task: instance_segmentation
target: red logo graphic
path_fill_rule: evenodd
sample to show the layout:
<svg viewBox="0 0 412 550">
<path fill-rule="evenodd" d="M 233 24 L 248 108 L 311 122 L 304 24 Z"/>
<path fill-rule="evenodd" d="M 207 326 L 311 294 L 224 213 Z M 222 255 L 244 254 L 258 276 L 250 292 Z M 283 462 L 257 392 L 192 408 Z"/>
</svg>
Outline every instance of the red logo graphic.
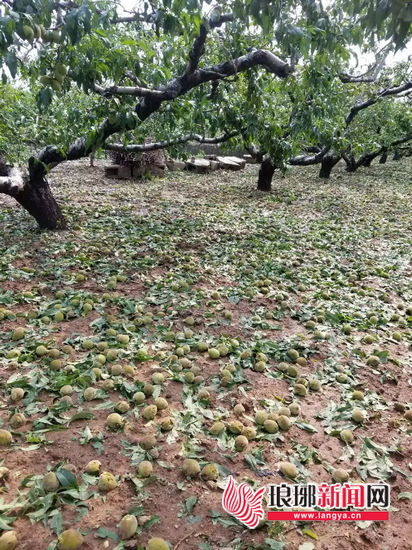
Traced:
<svg viewBox="0 0 412 550">
<path fill-rule="evenodd" d="M 262 501 L 266 488 L 261 488 L 255 492 L 247 484 L 243 483 L 237 487 L 233 477 L 229 476 L 228 482 L 222 497 L 222 505 L 225 511 L 234 516 L 250 529 L 256 528 L 260 521 L 264 516 L 264 512 L 262 506 Z"/>
</svg>

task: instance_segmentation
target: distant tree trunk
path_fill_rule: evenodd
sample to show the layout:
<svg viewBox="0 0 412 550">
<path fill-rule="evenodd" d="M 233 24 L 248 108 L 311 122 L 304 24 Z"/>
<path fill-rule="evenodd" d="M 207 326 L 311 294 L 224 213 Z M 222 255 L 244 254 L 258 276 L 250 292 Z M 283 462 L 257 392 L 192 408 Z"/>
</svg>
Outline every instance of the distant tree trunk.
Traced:
<svg viewBox="0 0 412 550">
<path fill-rule="evenodd" d="M 92 152 L 90 155 L 90 166 L 93 167 L 94 167 L 95 153 L 96 152 Z"/>
<path fill-rule="evenodd" d="M 382 154 L 379 161 L 380 164 L 385 164 L 387 160 L 388 154 L 389 153 L 385 150 Z"/>
<path fill-rule="evenodd" d="M 401 152 L 397 149 L 396 148 L 393 156 L 393 159 L 394 161 L 399 160 L 403 157 L 402 156 Z"/>
<path fill-rule="evenodd" d="M 353 155 L 345 155 L 343 157 L 346 164 L 346 166 L 345 170 L 349 172 L 355 172 L 357 168 L 357 164 Z"/>
<path fill-rule="evenodd" d="M 330 155 L 326 155 L 322 160 L 321 164 L 321 168 L 319 173 L 319 177 L 325 179 L 329 179 L 331 172 L 333 168 L 339 161 L 341 157 L 337 156 Z"/>
<path fill-rule="evenodd" d="M 259 191 L 270 192 L 271 190 L 271 186 L 273 175 L 275 170 L 275 166 L 270 158 L 267 158 L 262 161 L 258 177 L 258 183 L 257 188 Z"/>
</svg>

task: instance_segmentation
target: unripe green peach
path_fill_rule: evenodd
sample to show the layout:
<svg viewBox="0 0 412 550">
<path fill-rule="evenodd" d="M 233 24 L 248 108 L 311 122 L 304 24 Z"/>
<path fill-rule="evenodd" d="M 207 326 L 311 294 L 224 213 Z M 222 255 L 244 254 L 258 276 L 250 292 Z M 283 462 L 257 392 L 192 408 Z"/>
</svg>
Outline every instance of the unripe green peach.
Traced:
<svg viewBox="0 0 412 550">
<path fill-rule="evenodd" d="M 10 396 L 12 401 L 17 402 L 22 400 L 24 396 L 24 389 L 22 388 L 14 387 L 16 388 L 12 388 Z"/>
<path fill-rule="evenodd" d="M 355 400 L 360 400 L 360 401 L 364 399 L 364 395 L 362 391 L 356 390 L 352 392 L 352 398 Z"/>
<path fill-rule="evenodd" d="M 166 417 L 161 420 L 160 425 L 162 431 L 170 431 L 172 430 L 174 425 L 174 421 L 172 417 Z"/>
<path fill-rule="evenodd" d="M 266 421 L 265 419 L 263 426 L 266 432 L 270 433 L 272 434 L 277 432 L 278 430 L 278 426 L 277 422 L 273 420 L 267 419 Z"/>
<path fill-rule="evenodd" d="M 346 470 L 339 468 L 334 470 L 332 476 L 335 482 L 342 483 L 349 481 L 349 474 Z"/>
<path fill-rule="evenodd" d="M 135 535 L 138 527 L 138 523 L 136 517 L 132 515 L 125 515 L 121 520 L 119 524 L 119 531 L 120 535 L 123 540 L 128 539 Z"/>
<path fill-rule="evenodd" d="M 106 420 L 106 425 L 111 429 L 115 430 L 120 428 L 123 427 L 125 421 L 124 420 L 118 413 L 112 413 L 110 414 L 109 414 Z"/>
<path fill-rule="evenodd" d="M 145 401 L 145 397 L 146 397 L 144 393 L 139 391 L 140 392 L 136 392 L 133 396 L 133 400 L 137 405 L 141 404 Z"/>
<path fill-rule="evenodd" d="M 98 460 L 91 460 L 86 466 L 85 471 L 90 474 L 95 475 L 99 473 L 100 472 L 101 462 Z"/>
<path fill-rule="evenodd" d="M 94 399 L 95 399 L 97 391 L 96 389 L 92 387 L 89 387 L 85 389 L 84 394 L 84 398 L 86 401 L 90 401 Z"/>
<path fill-rule="evenodd" d="M 232 421 L 227 425 L 227 427 L 228 431 L 231 433 L 236 435 L 241 433 L 242 429 L 243 429 L 243 425 L 240 421 L 236 420 Z"/>
<path fill-rule="evenodd" d="M 246 437 L 242 435 L 238 435 L 235 440 L 235 450 L 239 452 L 244 451 L 247 447 L 249 442 L 247 438 Z"/>
<path fill-rule="evenodd" d="M 363 411 L 361 409 L 355 408 L 352 412 L 352 420 L 357 423 L 362 423 L 365 419 L 365 415 Z"/>
<path fill-rule="evenodd" d="M 290 413 L 294 416 L 298 416 L 300 413 L 300 406 L 298 403 L 294 402 L 292 402 L 289 406 Z"/>
<path fill-rule="evenodd" d="M 241 433 L 241 435 L 246 437 L 249 441 L 251 441 L 255 439 L 257 434 L 255 429 L 254 428 L 250 426 L 245 426 L 247 427 L 244 427 Z"/>
<path fill-rule="evenodd" d="M 279 427 L 282 431 L 288 431 L 290 428 L 292 424 L 288 416 L 280 415 L 277 420 L 277 423 Z"/>
<path fill-rule="evenodd" d="M 153 420 L 155 417 L 157 413 L 157 409 L 156 405 L 149 405 L 145 407 L 142 413 L 143 418 L 147 420 Z"/>
<path fill-rule="evenodd" d="M 296 466 L 289 462 L 281 462 L 280 465 L 280 471 L 286 476 L 292 479 L 293 479 L 297 476 L 298 472 L 296 468 Z"/>
<path fill-rule="evenodd" d="M 17 547 L 18 542 L 16 534 L 16 531 L 5 531 L 0 537 L 0 550 L 15 550 Z"/>
<path fill-rule="evenodd" d="M 9 421 L 10 426 L 14 429 L 17 429 L 21 427 L 25 424 L 26 420 L 25 416 L 21 413 L 14 413 L 11 417 Z"/>
<path fill-rule="evenodd" d="M 153 466 L 151 462 L 146 460 L 143 461 L 138 464 L 138 474 L 142 477 L 146 478 L 151 476 L 153 471 Z"/>
<path fill-rule="evenodd" d="M 354 440 L 354 436 L 352 431 L 348 429 L 345 429 L 340 432 L 340 437 L 343 442 L 350 444 L 352 444 Z"/>
<path fill-rule="evenodd" d="M 200 471 L 200 466 L 197 460 L 193 459 L 185 459 L 182 466 L 182 470 L 184 474 L 185 475 L 189 477 L 195 477 L 199 475 Z"/>
<path fill-rule="evenodd" d="M 98 488 L 100 491 L 107 492 L 114 490 L 117 486 L 117 482 L 113 474 L 109 472 L 104 472 L 100 475 L 98 483 Z"/>
<path fill-rule="evenodd" d="M 139 441 L 140 446 L 145 450 L 147 450 L 147 451 L 152 449 L 156 446 L 157 442 L 156 438 L 155 436 L 151 434 L 144 437 Z"/>
<path fill-rule="evenodd" d="M 201 471 L 201 476 L 203 480 L 210 481 L 208 480 L 214 481 L 218 479 L 219 475 L 218 469 L 216 465 L 212 463 L 210 464 L 205 465 Z"/>
<path fill-rule="evenodd" d="M 46 492 L 54 492 L 58 490 L 60 486 L 60 484 L 56 475 L 54 472 L 48 472 L 43 478 L 42 484 L 43 488 Z"/>
<path fill-rule="evenodd" d="M 255 423 L 259 425 L 263 425 L 265 421 L 266 421 L 268 417 L 268 413 L 266 411 L 262 410 L 258 410 L 255 414 Z"/>
<path fill-rule="evenodd" d="M 220 353 L 218 349 L 214 348 L 209 348 L 208 351 L 209 357 L 213 359 L 218 359 L 220 357 Z"/>
<path fill-rule="evenodd" d="M 169 546 L 168 545 L 164 540 L 164 539 L 157 537 L 155 537 L 150 539 L 147 546 L 147 550 L 169 550 Z"/>
<path fill-rule="evenodd" d="M 371 355 L 367 360 L 367 365 L 374 367 L 376 367 L 380 364 L 380 360 L 379 357 Z"/>
<path fill-rule="evenodd" d="M 225 427 L 224 423 L 220 421 L 216 421 L 211 427 L 209 431 L 211 434 L 216 436 L 223 432 L 225 428 Z"/>
<path fill-rule="evenodd" d="M 309 386 L 311 390 L 315 391 L 319 391 L 321 388 L 321 383 L 319 379 L 316 379 L 314 378 L 309 381 Z"/>
<path fill-rule="evenodd" d="M 302 397 L 306 396 L 307 392 L 306 387 L 302 384 L 296 384 L 294 388 L 294 391 L 295 395 L 302 396 Z"/>
</svg>

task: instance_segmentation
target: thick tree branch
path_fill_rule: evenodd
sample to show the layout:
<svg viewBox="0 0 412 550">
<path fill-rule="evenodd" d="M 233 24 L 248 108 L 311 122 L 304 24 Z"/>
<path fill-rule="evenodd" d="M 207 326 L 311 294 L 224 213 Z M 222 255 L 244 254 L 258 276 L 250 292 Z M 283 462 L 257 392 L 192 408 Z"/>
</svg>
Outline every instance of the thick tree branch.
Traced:
<svg viewBox="0 0 412 550">
<path fill-rule="evenodd" d="M 379 91 L 372 97 L 365 101 L 355 104 L 351 109 L 348 115 L 345 120 L 346 127 L 350 124 L 358 113 L 364 109 L 378 102 L 379 99 L 385 97 L 399 94 L 408 90 L 412 88 L 412 81 L 410 80 L 401 85 L 383 89 Z"/>
<path fill-rule="evenodd" d="M 140 97 L 150 97 L 154 98 L 156 97 L 163 98 L 165 91 L 147 88 L 139 86 L 118 86 L 114 85 L 107 88 L 94 84 L 93 88 L 95 92 L 105 97 L 110 97 L 116 95 L 122 96 L 124 95 Z"/>
<path fill-rule="evenodd" d="M 216 144 L 224 142 L 240 134 L 239 132 L 233 131 L 235 132 L 227 133 L 219 137 L 211 138 L 204 137 L 198 134 L 189 134 L 180 138 L 145 144 L 136 144 L 124 145 L 117 143 L 104 144 L 104 148 L 108 150 L 123 152 L 134 152 L 134 153 L 150 151 L 168 148 L 168 147 L 193 141 L 206 144 Z"/>
</svg>

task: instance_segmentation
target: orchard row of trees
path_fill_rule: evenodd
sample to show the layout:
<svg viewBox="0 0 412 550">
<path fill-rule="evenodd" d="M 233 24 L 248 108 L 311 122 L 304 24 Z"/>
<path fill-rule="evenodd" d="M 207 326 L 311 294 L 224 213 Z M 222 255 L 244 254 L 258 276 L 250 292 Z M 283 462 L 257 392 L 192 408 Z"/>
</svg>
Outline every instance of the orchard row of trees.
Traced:
<svg viewBox="0 0 412 550">
<path fill-rule="evenodd" d="M 320 176 L 328 178 L 333 168 L 342 158 L 349 171 L 368 165 L 379 154 L 383 162 L 390 151 L 405 149 L 412 138 L 411 96 L 412 80 L 410 65 L 405 62 L 385 69 L 388 53 L 405 48 L 410 37 L 412 15 L 411 4 L 398 0 L 335 0 L 324 7 L 321 0 L 227 0 L 218 3 L 198 0 L 157 0 L 137 2 L 133 12 L 120 12 L 114 0 L 49 0 L 0 0 L 0 56 L 2 73 L 0 135 L 0 191 L 13 197 L 45 228 L 65 228 L 65 220 L 49 186 L 46 174 L 59 163 L 84 157 L 102 148 L 140 151 L 146 148 L 169 147 L 175 152 L 189 139 L 225 141 L 246 147 L 261 163 L 258 188 L 269 191 L 274 170 L 285 170 L 291 165 L 320 164 Z M 357 70 L 353 60 L 367 55 L 375 59 L 365 71 Z M 155 144 L 143 145 L 146 136 L 155 137 Z"/>
</svg>

